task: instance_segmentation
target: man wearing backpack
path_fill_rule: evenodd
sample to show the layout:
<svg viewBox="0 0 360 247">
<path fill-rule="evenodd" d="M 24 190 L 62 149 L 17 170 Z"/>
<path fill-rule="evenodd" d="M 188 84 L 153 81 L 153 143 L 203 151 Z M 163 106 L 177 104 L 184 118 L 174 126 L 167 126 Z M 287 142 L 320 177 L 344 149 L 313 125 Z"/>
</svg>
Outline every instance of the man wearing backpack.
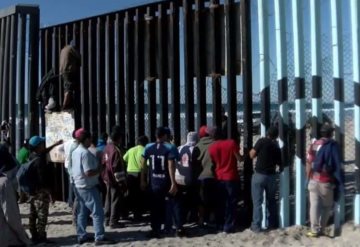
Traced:
<svg viewBox="0 0 360 247">
<path fill-rule="evenodd" d="M 34 136 L 29 141 L 29 145 L 31 153 L 29 159 L 32 164 L 28 167 L 27 180 L 28 182 L 33 183 L 29 187 L 30 205 L 29 228 L 34 243 L 44 243 L 49 242 L 47 239 L 46 228 L 48 217 L 49 205 L 51 198 L 50 191 L 52 180 L 52 176 L 50 168 L 47 163 L 46 154 L 54 147 L 61 144 L 62 140 L 59 141 L 50 147 L 46 148 L 45 145 L 45 138 Z"/>
<path fill-rule="evenodd" d="M 187 136 L 187 140 L 186 144 L 178 147 L 179 155 L 179 159 L 176 164 L 175 179 L 178 186 L 178 192 L 174 198 L 174 212 L 177 228 L 177 235 L 180 237 L 185 235 L 185 232 L 183 230 L 183 225 L 185 222 L 186 215 L 189 211 L 195 207 L 196 200 L 196 196 L 194 195 L 197 191 L 195 187 L 197 178 L 201 171 L 201 166 L 196 167 L 192 161 L 192 155 L 194 148 L 198 141 L 198 136 L 197 132 L 189 132 Z"/>
<path fill-rule="evenodd" d="M 307 154 L 307 176 L 309 180 L 308 186 L 310 203 L 310 214 L 311 230 L 307 234 L 308 237 L 318 237 L 323 234 L 329 218 L 334 201 L 338 200 L 340 193 L 344 193 L 344 172 L 341 165 L 341 153 L 338 143 L 332 139 L 334 128 L 328 123 L 324 123 L 320 130 L 321 138 L 315 141 L 311 144 Z"/>
</svg>

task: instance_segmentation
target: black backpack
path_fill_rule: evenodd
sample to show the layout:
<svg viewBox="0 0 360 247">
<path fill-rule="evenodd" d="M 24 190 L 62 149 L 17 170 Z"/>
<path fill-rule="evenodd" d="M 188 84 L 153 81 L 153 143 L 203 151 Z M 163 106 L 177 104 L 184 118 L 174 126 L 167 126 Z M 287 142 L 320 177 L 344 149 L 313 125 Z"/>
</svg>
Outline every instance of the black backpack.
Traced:
<svg viewBox="0 0 360 247">
<path fill-rule="evenodd" d="M 35 163 L 39 158 L 40 157 L 37 157 L 30 160 L 24 164 L 20 166 L 16 176 L 18 181 L 20 190 L 25 193 L 29 194 L 33 194 L 35 192 L 37 179 L 33 176 L 32 168 Z"/>
</svg>

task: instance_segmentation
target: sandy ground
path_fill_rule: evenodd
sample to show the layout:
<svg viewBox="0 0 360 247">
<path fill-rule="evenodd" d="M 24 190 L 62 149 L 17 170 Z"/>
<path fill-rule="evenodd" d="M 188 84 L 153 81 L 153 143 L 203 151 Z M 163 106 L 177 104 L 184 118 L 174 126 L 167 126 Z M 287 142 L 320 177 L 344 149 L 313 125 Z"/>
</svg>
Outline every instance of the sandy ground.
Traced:
<svg viewBox="0 0 360 247">
<path fill-rule="evenodd" d="M 114 230 L 106 229 L 109 237 L 119 242 L 115 246 L 160 246 L 173 247 L 182 246 L 186 247 L 213 246 L 221 246 L 226 247 L 235 246 L 239 247 L 262 246 L 341 246 L 345 247 L 360 246 L 360 229 L 355 229 L 350 221 L 343 226 L 341 236 L 333 238 L 325 237 L 321 237 L 317 239 L 313 239 L 306 237 L 307 227 L 301 227 L 295 226 L 287 228 L 283 230 L 275 230 L 268 232 L 255 234 L 248 229 L 231 234 L 219 233 L 207 234 L 205 231 L 194 226 L 188 226 L 189 237 L 184 238 L 170 237 L 166 237 L 159 239 L 146 239 L 146 233 L 151 229 L 147 223 L 135 224 L 128 222 L 126 228 Z M 75 230 L 71 223 L 71 213 L 66 203 L 61 202 L 57 202 L 51 205 L 50 210 L 48 229 L 48 237 L 56 243 L 51 245 L 47 244 L 46 246 L 77 246 Z M 20 208 L 23 218 L 23 223 L 27 228 L 29 209 L 28 204 L 21 204 Z M 93 246 L 93 244 L 87 243 L 82 246 Z M 92 227 L 88 227 L 89 232 L 92 232 Z"/>
</svg>

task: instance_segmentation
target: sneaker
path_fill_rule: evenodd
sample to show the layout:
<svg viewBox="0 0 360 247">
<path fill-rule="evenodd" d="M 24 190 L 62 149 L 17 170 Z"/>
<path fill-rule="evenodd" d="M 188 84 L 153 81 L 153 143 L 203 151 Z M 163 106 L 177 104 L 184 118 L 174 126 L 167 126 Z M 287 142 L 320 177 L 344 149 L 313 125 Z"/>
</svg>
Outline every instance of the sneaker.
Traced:
<svg viewBox="0 0 360 247">
<path fill-rule="evenodd" d="M 319 237 L 319 233 L 311 231 L 309 231 L 306 235 L 307 237 L 314 238 L 318 238 Z"/>
<path fill-rule="evenodd" d="M 107 239 L 108 238 L 104 238 L 100 240 L 95 240 L 95 246 L 106 245 L 111 245 L 117 243 L 113 240 Z"/>
<path fill-rule="evenodd" d="M 78 244 L 80 244 L 80 245 L 84 243 L 94 242 L 94 240 L 95 240 L 93 236 L 88 236 L 90 237 L 86 237 L 80 240 L 78 240 Z"/>
<path fill-rule="evenodd" d="M 51 111 L 56 107 L 56 103 L 53 97 L 50 97 L 48 101 L 48 103 L 45 107 L 45 108 L 47 111 Z"/>
</svg>

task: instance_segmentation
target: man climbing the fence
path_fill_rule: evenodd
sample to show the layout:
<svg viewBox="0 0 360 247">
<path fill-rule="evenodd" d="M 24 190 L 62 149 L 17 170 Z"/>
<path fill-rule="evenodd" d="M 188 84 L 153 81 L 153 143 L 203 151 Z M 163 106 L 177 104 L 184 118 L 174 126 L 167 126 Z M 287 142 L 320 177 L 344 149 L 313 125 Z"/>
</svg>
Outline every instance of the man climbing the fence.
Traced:
<svg viewBox="0 0 360 247">
<path fill-rule="evenodd" d="M 77 97 L 77 93 L 79 92 L 79 88 L 80 84 L 79 79 L 79 71 L 81 64 L 81 57 L 79 53 L 76 49 L 74 40 L 72 40 L 70 44 L 65 46 L 61 51 L 60 55 L 59 68 L 59 72 L 62 77 L 64 88 L 64 98 L 62 108 L 63 110 L 74 109 L 76 106 L 75 101 Z"/>
</svg>

